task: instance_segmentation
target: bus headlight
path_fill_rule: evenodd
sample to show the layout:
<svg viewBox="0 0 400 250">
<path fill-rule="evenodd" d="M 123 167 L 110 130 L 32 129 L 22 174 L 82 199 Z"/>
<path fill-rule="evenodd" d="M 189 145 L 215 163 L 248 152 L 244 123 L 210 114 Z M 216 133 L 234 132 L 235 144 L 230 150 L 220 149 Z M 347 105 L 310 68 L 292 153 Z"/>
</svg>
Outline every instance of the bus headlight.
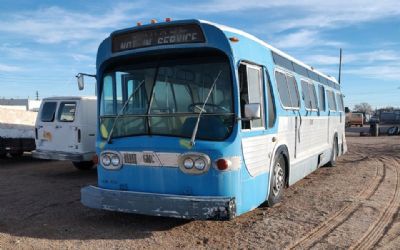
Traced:
<svg viewBox="0 0 400 250">
<path fill-rule="evenodd" d="M 190 174 L 202 174 L 208 171 L 211 165 L 211 161 L 208 155 L 202 153 L 192 152 L 181 154 L 178 160 L 180 170 L 185 173 Z"/>
<path fill-rule="evenodd" d="M 194 165 L 196 169 L 201 170 L 203 170 L 206 166 L 206 165 L 205 161 L 201 158 L 200 158 L 196 160 L 195 161 Z"/>
<path fill-rule="evenodd" d="M 109 166 L 111 163 L 111 158 L 107 155 L 103 155 L 102 158 L 102 165 L 105 166 Z"/>
<path fill-rule="evenodd" d="M 113 155 L 111 158 L 111 164 L 114 166 L 118 166 L 120 163 L 120 159 L 118 155 Z"/>
<path fill-rule="evenodd" d="M 183 161 L 183 166 L 188 169 L 194 168 L 193 167 L 194 163 L 192 159 L 190 158 L 188 158 Z"/>
<path fill-rule="evenodd" d="M 101 165 L 106 169 L 111 170 L 116 170 L 121 168 L 122 166 L 121 156 L 118 152 L 112 151 L 103 151 L 100 156 L 101 161 Z"/>
</svg>

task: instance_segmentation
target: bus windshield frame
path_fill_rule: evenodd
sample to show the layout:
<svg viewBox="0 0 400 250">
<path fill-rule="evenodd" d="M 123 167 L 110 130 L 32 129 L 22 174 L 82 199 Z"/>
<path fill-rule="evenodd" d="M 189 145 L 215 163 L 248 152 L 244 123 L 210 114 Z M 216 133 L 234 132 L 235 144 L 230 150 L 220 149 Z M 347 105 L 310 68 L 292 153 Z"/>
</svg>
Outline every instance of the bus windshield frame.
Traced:
<svg viewBox="0 0 400 250">
<path fill-rule="evenodd" d="M 200 112 L 202 113 L 196 138 L 202 140 L 221 141 L 229 137 L 232 132 L 235 122 L 235 117 L 233 97 L 233 84 L 230 65 L 228 59 L 223 56 L 180 56 L 173 59 L 169 58 L 154 60 L 147 59 L 143 61 L 127 64 L 122 62 L 109 68 L 103 75 L 100 85 L 101 90 L 100 107 L 100 133 L 103 139 L 107 139 L 111 130 L 113 130 L 111 138 L 118 138 L 142 135 L 155 135 L 190 138 Z M 202 111 L 203 105 L 207 95 L 214 82 L 216 82 L 209 98 Z"/>
</svg>

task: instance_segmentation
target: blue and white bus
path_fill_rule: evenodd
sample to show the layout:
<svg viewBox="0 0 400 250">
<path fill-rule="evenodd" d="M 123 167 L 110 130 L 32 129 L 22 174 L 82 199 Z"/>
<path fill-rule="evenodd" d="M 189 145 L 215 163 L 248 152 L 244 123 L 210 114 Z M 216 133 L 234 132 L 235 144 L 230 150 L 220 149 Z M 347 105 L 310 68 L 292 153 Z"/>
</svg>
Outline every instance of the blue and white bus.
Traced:
<svg viewBox="0 0 400 250">
<path fill-rule="evenodd" d="M 96 146 L 98 159 L 98 186 L 86 186 L 81 191 L 81 202 L 88 207 L 121 212 L 194 219 L 229 219 L 256 208 L 264 202 L 272 206 L 281 200 L 285 187 L 291 185 L 325 164 L 335 165 L 336 159 L 347 150 L 344 130 L 345 124 L 343 98 L 340 86 L 334 78 L 321 73 L 249 34 L 236 29 L 200 20 L 168 21 L 138 26 L 114 32 L 100 44 L 97 56 L 98 132 Z"/>
</svg>

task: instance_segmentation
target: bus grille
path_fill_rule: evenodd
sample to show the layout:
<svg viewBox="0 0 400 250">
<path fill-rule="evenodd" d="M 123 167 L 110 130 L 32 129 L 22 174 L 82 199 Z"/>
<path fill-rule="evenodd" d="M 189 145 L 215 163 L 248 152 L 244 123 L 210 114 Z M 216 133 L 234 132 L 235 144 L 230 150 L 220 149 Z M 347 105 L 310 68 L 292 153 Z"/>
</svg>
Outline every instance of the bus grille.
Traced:
<svg viewBox="0 0 400 250">
<path fill-rule="evenodd" d="M 137 164 L 137 159 L 136 154 L 130 153 L 125 153 L 124 156 L 124 163 L 127 164 Z"/>
</svg>

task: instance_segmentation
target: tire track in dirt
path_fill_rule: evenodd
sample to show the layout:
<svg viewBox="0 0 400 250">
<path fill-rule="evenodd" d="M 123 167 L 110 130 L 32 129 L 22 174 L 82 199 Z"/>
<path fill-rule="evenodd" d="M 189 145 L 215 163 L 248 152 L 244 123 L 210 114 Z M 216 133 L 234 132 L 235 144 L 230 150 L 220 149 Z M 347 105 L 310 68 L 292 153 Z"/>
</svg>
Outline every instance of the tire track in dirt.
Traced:
<svg viewBox="0 0 400 250">
<path fill-rule="evenodd" d="M 380 185 L 386 177 L 386 165 L 379 164 L 376 168 L 376 173 L 374 177 L 368 186 L 361 191 L 352 202 L 346 205 L 341 209 L 335 213 L 330 217 L 297 241 L 288 246 L 287 249 L 291 249 L 298 248 L 303 249 L 312 247 L 314 244 L 318 242 L 335 229 L 346 221 L 350 217 L 351 217 L 354 213 L 360 206 L 362 201 L 369 199 L 377 190 Z"/>
<path fill-rule="evenodd" d="M 369 249 L 374 247 L 383 237 L 387 228 L 391 223 L 395 217 L 396 214 L 399 209 L 400 197 L 400 180 L 399 161 L 392 159 L 394 162 L 394 168 L 396 172 L 396 181 L 395 192 L 391 200 L 387 204 L 384 210 L 380 214 L 375 222 L 371 225 L 363 236 L 349 248 L 351 249 Z M 383 158 L 384 161 L 388 159 Z"/>
</svg>

